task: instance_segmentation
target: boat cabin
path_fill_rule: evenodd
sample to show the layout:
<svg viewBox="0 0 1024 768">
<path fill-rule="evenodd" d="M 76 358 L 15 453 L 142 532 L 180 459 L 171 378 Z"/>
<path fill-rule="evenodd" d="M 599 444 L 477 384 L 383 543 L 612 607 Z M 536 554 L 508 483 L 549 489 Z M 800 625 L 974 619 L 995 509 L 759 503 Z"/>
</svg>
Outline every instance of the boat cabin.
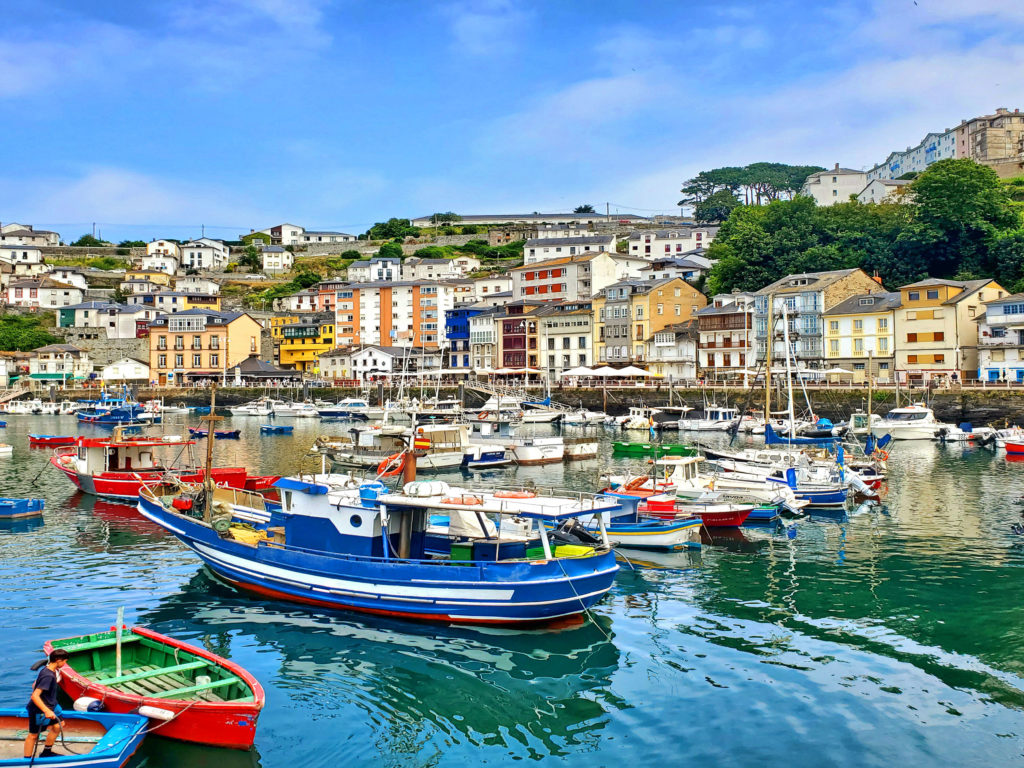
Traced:
<svg viewBox="0 0 1024 768">
<path fill-rule="evenodd" d="M 73 447 L 69 447 L 63 450 L 76 452 L 76 468 L 80 473 L 95 475 L 111 472 L 132 472 L 161 470 L 171 465 L 166 459 L 166 449 L 173 448 L 176 456 L 185 451 L 190 466 L 194 464 L 193 449 L 194 441 L 172 440 L 145 438 L 83 438 L 79 437 Z"/>
</svg>

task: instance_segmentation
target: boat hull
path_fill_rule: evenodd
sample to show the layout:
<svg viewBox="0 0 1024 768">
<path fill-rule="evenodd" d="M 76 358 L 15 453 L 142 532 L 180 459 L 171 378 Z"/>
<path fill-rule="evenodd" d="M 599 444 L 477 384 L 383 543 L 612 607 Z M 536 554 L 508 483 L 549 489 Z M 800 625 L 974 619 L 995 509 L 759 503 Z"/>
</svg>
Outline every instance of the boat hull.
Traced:
<svg viewBox="0 0 1024 768">
<path fill-rule="evenodd" d="M 264 704 L 265 695 L 261 686 L 252 675 L 237 665 L 202 648 L 191 645 L 140 627 L 133 627 L 130 632 L 172 648 L 177 648 L 221 666 L 246 683 L 253 692 L 253 702 L 216 702 L 162 698 L 137 695 L 94 683 L 74 670 L 70 664 L 65 666 L 59 683 L 63 691 L 73 700 L 83 696 L 102 699 L 106 708 L 113 713 L 134 713 L 140 706 L 151 706 L 166 709 L 176 713 L 174 718 L 162 724 L 158 721 L 153 725 L 159 725 L 156 732 L 163 737 L 212 746 L 240 749 L 248 749 L 253 745 L 258 717 Z M 44 652 L 49 653 L 54 647 L 50 641 L 44 645 Z"/>
<path fill-rule="evenodd" d="M 135 500 L 144 484 L 159 483 L 167 471 L 121 472 L 111 472 L 92 475 L 78 472 L 60 462 L 60 457 L 56 456 L 50 458 L 50 463 L 63 473 L 79 490 L 92 495 Z M 214 481 L 219 485 L 242 489 L 253 481 L 245 468 L 213 468 L 212 473 Z M 194 483 L 202 483 L 206 473 L 202 471 L 179 471 L 171 472 L 183 482 Z"/>
<path fill-rule="evenodd" d="M 139 496 L 139 512 L 171 532 L 196 553 L 219 577 L 239 588 L 266 597 L 322 607 L 449 623 L 517 625 L 546 622 L 581 613 L 601 599 L 611 586 L 618 568 L 613 551 L 598 552 L 590 556 L 528 561 L 468 562 L 405 560 L 335 555 L 263 545 L 255 547 L 220 538 L 211 528 L 172 513 L 145 496 Z"/>
<path fill-rule="evenodd" d="M 72 746 L 65 747 L 62 740 L 55 746 L 58 750 L 54 757 L 39 758 L 41 747 L 37 746 L 36 758 L 0 758 L 0 766 L 30 766 L 34 764 L 56 768 L 73 768 L 77 766 L 92 768 L 119 768 L 129 762 L 145 738 L 148 721 L 143 716 L 97 712 L 66 712 L 62 714 L 64 736 Z M 25 708 L 16 709 L 4 708 L 0 710 L 0 738 L 21 740 L 28 727 L 28 714 Z M 96 740 L 95 745 L 86 753 L 77 738 L 88 742 Z M 66 750 L 69 754 L 61 754 Z"/>
</svg>

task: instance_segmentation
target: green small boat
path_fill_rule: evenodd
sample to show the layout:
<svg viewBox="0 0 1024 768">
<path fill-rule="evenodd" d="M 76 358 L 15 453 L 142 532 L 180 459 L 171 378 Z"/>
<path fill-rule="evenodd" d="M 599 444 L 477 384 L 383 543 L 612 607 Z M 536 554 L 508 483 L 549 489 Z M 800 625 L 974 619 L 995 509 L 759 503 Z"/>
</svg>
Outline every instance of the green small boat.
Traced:
<svg viewBox="0 0 1024 768">
<path fill-rule="evenodd" d="M 696 448 L 683 444 L 657 443 L 613 442 L 613 454 L 643 456 L 652 455 L 656 457 L 673 456 L 695 456 L 698 452 Z"/>
</svg>

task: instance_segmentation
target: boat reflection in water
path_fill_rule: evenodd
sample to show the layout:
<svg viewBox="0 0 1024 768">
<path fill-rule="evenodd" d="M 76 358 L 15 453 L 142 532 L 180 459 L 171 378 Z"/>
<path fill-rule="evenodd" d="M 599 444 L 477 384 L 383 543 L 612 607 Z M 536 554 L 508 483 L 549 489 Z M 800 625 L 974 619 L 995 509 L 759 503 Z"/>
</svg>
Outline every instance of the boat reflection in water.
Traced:
<svg viewBox="0 0 1024 768">
<path fill-rule="evenodd" d="M 622 702 L 610 692 L 612 674 L 619 668 L 619 652 L 614 645 L 610 621 L 602 616 L 552 628 L 525 631 L 483 627 L 426 625 L 327 611 L 314 612 L 275 602 L 257 603 L 215 580 L 205 569 L 159 607 L 138 617 L 140 624 L 208 648 L 239 662 L 264 683 L 269 695 L 255 743 L 269 764 L 322 765 L 324 740 L 311 738 L 310 729 L 327 729 L 345 742 L 346 764 L 374 761 L 389 753 L 395 761 L 422 764 L 443 751 L 451 759 L 478 762 L 480 746 L 545 756 L 562 754 L 573 745 L 594 743 Z"/>
<path fill-rule="evenodd" d="M 36 530 L 44 525 L 45 521 L 43 515 L 39 515 L 32 517 L 19 518 L 11 519 L 0 519 L 0 535 L 25 533 Z"/>
</svg>

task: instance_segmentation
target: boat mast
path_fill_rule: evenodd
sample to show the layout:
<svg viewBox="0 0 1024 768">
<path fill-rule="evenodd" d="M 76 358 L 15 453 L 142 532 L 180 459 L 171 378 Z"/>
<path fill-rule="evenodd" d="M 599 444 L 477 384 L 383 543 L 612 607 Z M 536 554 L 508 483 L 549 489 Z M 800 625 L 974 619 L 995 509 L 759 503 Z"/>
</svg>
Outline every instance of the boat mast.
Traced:
<svg viewBox="0 0 1024 768">
<path fill-rule="evenodd" d="M 795 438 L 795 423 L 793 396 L 792 369 L 790 351 L 790 339 L 789 335 L 787 307 L 783 303 L 782 312 L 784 341 L 786 360 L 787 389 L 788 401 L 788 411 L 790 438 Z"/>
<path fill-rule="evenodd" d="M 211 524 L 212 520 L 213 498 L 215 487 L 212 475 L 212 467 L 213 445 L 215 438 L 214 424 L 223 418 L 215 414 L 216 392 L 216 381 L 211 381 L 210 414 L 202 419 L 207 422 L 207 438 L 204 490 L 205 488 L 204 523 Z"/>
<path fill-rule="evenodd" d="M 868 436 L 873 435 L 871 420 L 873 397 L 873 350 L 868 349 L 868 385 L 867 418 Z"/>
<path fill-rule="evenodd" d="M 771 388 L 772 362 L 774 341 L 773 337 L 774 329 L 773 294 L 768 294 L 768 312 L 767 331 L 766 354 L 765 397 L 765 416 L 766 424 L 770 424 L 771 420 Z"/>
</svg>

